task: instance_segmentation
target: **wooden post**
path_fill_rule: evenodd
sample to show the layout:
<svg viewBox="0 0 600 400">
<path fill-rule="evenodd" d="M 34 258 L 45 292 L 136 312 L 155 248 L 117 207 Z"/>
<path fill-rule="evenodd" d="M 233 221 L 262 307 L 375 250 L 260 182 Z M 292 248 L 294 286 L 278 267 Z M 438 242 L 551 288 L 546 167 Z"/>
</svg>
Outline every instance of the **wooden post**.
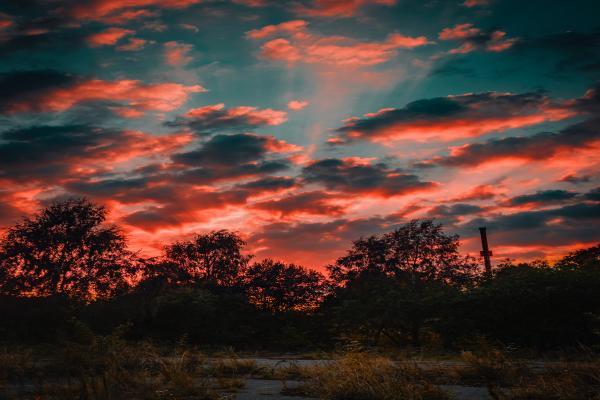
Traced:
<svg viewBox="0 0 600 400">
<path fill-rule="evenodd" d="M 486 277 L 491 277 L 491 271 L 492 267 L 490 258 L 493 254 L 491 250 L 489 250 L 486 231 L 486 227 L 480 227 L 479 229 L 481 238 L 482 246 L 482 250 L 480 253 L 484 260 Z"/>
</svg>

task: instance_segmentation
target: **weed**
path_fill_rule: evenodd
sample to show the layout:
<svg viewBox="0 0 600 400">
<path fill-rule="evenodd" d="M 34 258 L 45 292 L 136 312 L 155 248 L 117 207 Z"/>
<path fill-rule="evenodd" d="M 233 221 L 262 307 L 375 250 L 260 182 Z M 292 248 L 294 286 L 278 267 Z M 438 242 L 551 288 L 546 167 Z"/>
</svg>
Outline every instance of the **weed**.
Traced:
<svg viewBox="0 0 600 400">
<path fill-rule="evenodd" d="M 302 388 L 306 394 L 323 399 L 334 400 L 443 400 L 451 398 L 448 394 L 438 387 L 425 381 L 419 369 L 409 365 L 399 366 L 387 358 L 361 353 L 356 353 L 327 364 L 307 368 L 308 380 Z"/>
</svg>

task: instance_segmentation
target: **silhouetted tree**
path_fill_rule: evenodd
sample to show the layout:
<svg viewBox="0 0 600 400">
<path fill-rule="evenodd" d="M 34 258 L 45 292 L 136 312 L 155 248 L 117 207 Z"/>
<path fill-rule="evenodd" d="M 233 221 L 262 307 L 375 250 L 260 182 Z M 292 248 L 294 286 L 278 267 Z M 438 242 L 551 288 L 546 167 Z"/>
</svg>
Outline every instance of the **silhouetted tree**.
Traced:
<svg viewBox="0 0 600 400">
<path fill-rule="evenodd" d="M 600 268 L 600 245 L 596 245 L 596 246 L 584 249 L 580 249 L 573 252 L 564 257 L 556 263 L 556 267 L 560 268 L 569 269 L 596 268 Z"/>
<path fill-rule="evenodd" d="M 4 271 L 4 290 L 13 294 L 40 296 L 57 295 L 67 295 L 73 298 L 89 299 L 97 297 L 107 297 L 128 288 L 128 278 L 132 272 L 132 254 L 126 250 L 126 242 L 124 236 L 115 226 L 105 225 L 106 211 L 103 206 L 96 205 L 85 199 L 70 199 L 54 203 L 31 218 L 27 217 L 8 230 L 0 245 L 0 266 Z"/>
<path fill-rule="evenodd" d="M 349 282 L 362 274 L 381 273 L 407 283 L 411 286 L 417 287 L 421 284 L 437 281 L 452 284 L 463 284 L 475 275 L 477 267 L 474 262 L 461 256 L 458 251 L 459 241 L 457 235 L 449 235 L 444 233 L 440 224 L 436 224 L 431 220 L 414 220 L 388 233 L 379 236 L 375 235 L 367 238 L 362 238 L 354 242 L 352 247 L 345 256 L 338 259 L 335 265 L 329 267 L 332 279 L 341 284 Z"/>
<path fill-rule="evenodd" d="M 453 309 L 457 314 L 451 314 L 446 317 L 462 320 L 464 324 L 472 327 L 474 331 L 503 342 L 528 347 L 536 347 L 543 350 L 556 347 L 573 346 L 578 343 L 590 344 L 598 343 L 600 328 L 600 264 L 591 262 L 587 256 L 596 252 L 595 247 L 574 252 L 560 260 L 553 266 L 543 261 L 514 264 L 509 263 L 500 266 L 492 279 L 465 293 Z"/>
<path fill-rule="evenodd" d="M 190 241 L 177 242 L 166 247 L 164 263 L 154 272 L 167 276 L 176 281 L 205 282 L 218 285 L 229 286 L 236 284 L 245 270 L 250 257 L 242 254 L 242 249 L 245 243 L 236 233 L 225 230 L 219 230 L 202 235 L 198 235 Z"/>
<path fill-rule="evenodd" d="M 339 302 L 333 307 L 346 325 L 348 321 L 353 321 L 362 330 L 384 335 L 398 344 L 404 336 L 410 336 L 414 345 L 420 345 L 421 330 L 426 323 L 436 318 L 437 307 L 444 297 L 468 284 L 475 273 L 477 266 L 472 260 L 462 257 L 458 252 L 459 241 L 457 236 L 444 233 L 441 226 L 430 220 L 413 220 L 391 232 L 355 241 L 346 256 L 339 258 L 335 265 L 329 267 L 332 279 L 340 285 L 336 292 Z M 362 312 L 352 312 L 353 308 Z"/>
<path fill-rule="evenodd" d="M 294 310 L 299 311 L 306 311 L 314 309 L 325 294 L 324 278 L 322 274 L 293 264 L 286 264 L 282 262 L 267 259 L 253 265 L 246 271 L 245 285 L 248 296 L 252 303 L 265 310 L 272 312 L 282 312 Z"/>
</svg>

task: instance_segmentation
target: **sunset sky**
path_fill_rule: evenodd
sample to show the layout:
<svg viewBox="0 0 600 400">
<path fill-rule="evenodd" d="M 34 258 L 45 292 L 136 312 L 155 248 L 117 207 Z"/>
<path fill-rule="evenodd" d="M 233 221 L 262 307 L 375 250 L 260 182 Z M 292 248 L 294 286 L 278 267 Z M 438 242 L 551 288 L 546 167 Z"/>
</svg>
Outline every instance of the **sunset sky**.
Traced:
<svg viewBox="0 0 600 400">
<path fill-rule="evenodd" d="M 422 0 L 9 0 L 0 2 L 0 228 L 5 228 L 54 200 L 80 195 L 107 206 L 111 220 L 127 232 L 131 249 L 155 256 L 165 244 L 220 228 L 240 232 L 257 258 L 272 257 L 318 269 L 341 255 L 359 237 L 383 232 L 414 218 L 436 218 L 452 233 L 460 234 L 464 252 L 479 255 L 478 226 L 487 226 L 494 259 L 553 259 L 573 249 L 598 244 L 600 232 L 600 1 Z"/>
</svg>

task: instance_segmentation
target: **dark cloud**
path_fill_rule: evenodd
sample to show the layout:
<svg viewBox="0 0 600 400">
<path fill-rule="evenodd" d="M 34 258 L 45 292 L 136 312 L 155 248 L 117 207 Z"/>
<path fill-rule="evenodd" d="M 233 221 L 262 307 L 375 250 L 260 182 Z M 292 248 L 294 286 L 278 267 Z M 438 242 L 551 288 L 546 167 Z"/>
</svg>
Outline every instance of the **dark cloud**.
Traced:
<svg viewBox="0 0 600 400">
<path fill-rule="evenodd" d="M 181 171 L 176 174 L 177 178 L 186 181 L 198 183 L 208 183 L 227 179 L 275 173 L 289 168 L 290 162 L 284 158 L 273 159 L 273 154 L 286 149 L 285 145 L 270 136 L 262 136 L 244 133 L 229 135 L 215 135 L 197 149 L 182 153 L 175 154 L 171 157 L 174 162 L 184 167 Z"/>
<path fill-rule="evenodd" d="M 557 190 L 547 190 L 539 191 L 533 194 L 522 195 L 511 198 L 505 201 L 502 205 L 511 206 L 532 205 L 559 204 L 574 199 L 579 193 L 569 191 L 556 189 Z"/>
<path fill-rule="evenodd" d="M 103 154 L 108 155 L 112 150 L 117 151 L 126 139 L 122 131 L 79 125 L 68 126 L 37 126 L 0 132 L 0 177 L 16 180 L 24 179 L 45 180 L 52 178 L 65 178 L 78 160 L 87 160 L 97 158 Z"/>
<path fill-rule="evenodd" d="M 474 232 L 478 226 L 487 226 L 491 237 L 495 244 L 522 246 L 544 245 L 549 246 L 596 242 L 600 241 L 600 234 L 597 227 L 600 222 L 600 202 L 581 203 L 540 211 L 528 211 L 488 218 L 476 218 L 460 228 L 462 232 L 468 234 Z"/>
<path fill-rule="evenodd" d="M 257 161 L 263 159 L 269 152 L 269 146 L 270 140 L 268 137 L 249 134 L 234 134 L 232 135 L 217 135 L 211 138 L 198 149 L 183 153 L 176 154 L 172 156 L 173 162 L 189 165 L 214 166 L 218 167 L 231 166 Z"/>
<path fill-rule="evenodd" d="M 253 205 L 254 208 L 269 211 L 278 214 L 282 217 L 298 214 L 323 215 L 328 216 L 338 216 L 344 213 L 345 207 L 339 204 L 332 203 L 332 201 L 339 200 L 338 196 L 319 191 L 314 191 L 310 192 L 305 192 L 288 196 L 275 200 L 260 202 Z"/>
<path fill-rule="evenodd" d="M 149 207 L 149 208 L 129 214 L 122 218 L 122 221 L 128 224 L 153 233 L 159 229 L 183 224 L 186 220 L 186 218 L 182 218 L 178 215 L 171 212 L 171 210 L 160 207 Z"/>
<path fill-rule="evenodd" d="M 531 125 L 533 116 L 540 116 L 535 122 L 562 118 L 554 111 L 559 105 L 552 105 L 546 95 L 541 92 L 518 94 L 489 93 L 468 94 L 419 100 L 408 104 L 402 108 L 387 108 L 360 118 L 352 118 L 343 126 L 335 130 L 339 134 L 331 139 L 330 144 L 342 144 L 359 140 L 416 139 L 434 136 L 450 138 L 476 136 L 492 131 Z"/>
<path fill-rule="evenodd" d="M 0 12 L 10 17 L 11 25 L 0 30 L 0 56 L 6 57 L 16 55 L 23 57 L 34 51 L 39 51 L 49 53 L 59 50 L 65 53 L 81 47 L 84 43 L 85 34 L 82 30 L 80 24 L 56 11 L 52 6 L 58 5 L 54 2 L 40 1 L 25 1 L 2 2 L 11 4 L 0 4 Z M 18 5 L 15 3 L 23 3 Z"/>
<path fill-rule="evenodd" d="M 457 204 L 448 205 L 442 204 L 437 206 L 427 211 L 427 218 L 435 218 L 438 223 L 442 223 L 448 229 L 452 229 L 466 217 L 472 217 L 475 215 L 485 212 L 489 208 L 465 203 L 459 203 Z"/>
<path fill-rule="evenodd" d="M 435 188 L 435 183 L 421 181 L 418 176 L 406 173 L 397 169 L 390 169 L 385 163 L 372 164 L 356 163 L 350 160 L 336 159 L 332 158 L 316 161 L 303 168 L 302 177 L 306 183 L 318 183 L 329 189 L 350 193 L 368 193 L 386 197 L 405 194 L 417 191 Z"/>
<path fill-rule="evenodd" d="M 241 189 L 257 190 L 264 191 L 276 191 L 293 188 L 296 184 L 296 180 L 294 178 L 282 177 L 267 177 L 242 184 L 236 186 Z"/>
<path fill-rule="evenodd" d="M 281 157 L 273 159 L 273 154 L 286 149 L 285 145 L 270 136 L 262 136 L 246 133 L 241 133 L 230 135 L 215 135 L 195 150 L 172 155 L 171 159 L 181 167 L 174 173 L 174 177 L 184 181 L 205 184 L 221 180 L 259 175 L 266 175 L 282 171 L 290 167 L 290 161 Z"/>
<path fill-rule="evenodd" d="M 216 182 L 242 178 L 246 178 L 277 173 L 286 170 L 290 168 L 290 163 L 286 160 L 275 160 L 271 161 L 263 161 L 252 163 L 217 167 L 213 166 L 188 169 L 184 169 L 173 173 L 171 178 L 184 182 L 196 184 L 211 184 Z"/>
<path fill-rule="evenodd" d="M 448 206 L 446 205 L 440 205 L 433 208 L 429 212 L 432 216 L 445 217 L 450 217 L 468 215 L 475 214 L 486 210 L 486 208 L 480 206 L 469 204 L 463 203 L 459 203 Z"/>
<path fill-rule="evenodd" d="M 506 32 L 499 29 L 494 28 L 487 30 L 480 29 L 468 23 L 458 24 L 453 27 L 449 27 L 442 30 L 439 35 L 439 40 L 445 40 L 458 41 L 460 46 L 449 51 L 450 54 L 464 54 L 479 50 L 491 52 L 500 52 L 508 50 L 518 42 L 518 38 L 508 38 Z"/>
<path fill-rule="evenodd" d="M 147 231 L 153 232 L 159 229 L 180 226 L 186 223 L 203 222 L 213 215 L 207 215 L 206 212 L 211 212 L 215 210 L 223 210 L 231 206 L 239 206 L 245 204 L 250 193 L 246 191 L 231 190 L 217 191 L 212 191 L 201 189 L 192 189 L 181 186 L 173 186 L 174 195 L 166 199 L 161 199 L 161 206 L 151 206 L 124 216 L 122 220 L 128 224 Z"/>
<path fill-rule="evenodd" d="M 56 89 L 70 87 L 78 80 L 72 75 L 52 70 L 32 70 L 28 71 L 17 71 L 0 73 L 0 93 L 2 93 L 0 100 L 0 113 L 5 113 L 14 110 L 16 104 L 27 103 L 31 103 L 42 94 Z"/>
<path fill-rule="evenodd" d="M 547 54 L 550 58 L 554 66 L 554 72 L 559 74 L 573 72 L 581 73 L 582 71 L 598 78 L 598 65 L 600 65 L 600 30 L 589 32 L 567 31 L 566 32 L 554 33 L 538 37 L 528 38 L 519 41 L 514 47 L 514 51 L 521 56 L 532 56 L 539 57 L 540 54 Z"/>
<path fill-rule="evenodd" d="M 176 109 L 186 102 L 190 94 L 206 91 L 199 85 L 188 86 L 181 84 L 168 82 L 145 84 L 138 80 L 124 79 L 111 81 L 91 78 L 85 78 L 51 70 L 34 70 L 10 72 L 0 75 L 0 87 L 5 95 L 0 102 L 0 114 L 64 112 L 76 107 L 92 106 L 103 114 L 108 109 L 123 117 L 132 118 L 142 117 L 146 111 L 155 111 L 166 112 Z"/>
<path fill-rule="evenodd" d="M 473 78 L 476 74 L 474 69 L 467 66 L 467 61 L 463 59 L 451 59 L 436 67 L 430 72 L 429 76 L 439 76 L 443 77 L 456 76 L 470 77 Z"/>
<path fill-rule="evenodd" d="M 269 257 L 295 260 L 295 262 L 311 267 L 321 267 L 344 253 L 351 245 L 353 241 L 359 238 L 392 230 L 401 221 L 396 218 L 389 218 L 376 216 L 371 218 L 353 219 L 337 219 L 325 222 L 279 222 L 266 225 L 248 237 L 248 244 L 256 250 L 257 257 Z"/>
<path fill-rule="evenodd" d="M 596 201 L 600 201 L 600 187 L 596 187 L 584 195 L 584 198 L 589 200 Z"/>
<path fill-rule="evenodd" d="M 117 200 L 124 203 L 135 203 L 147 201 L 164 202 L 168 202 L 177 197 L 177 191 L 175 185 L 170 185 L 160 184 L 160 180 L 155 180 L 145 177 L 139 177 L 137 178 L 120 178 L 97 180 L 72 180 L 64 184 L 65 189 L 72 193 L 85 195 L 94 198 L 108 200 L 108 199 Z"/>
<path fill-rule="evenodd" d="M 271 125 L 279 125 L 287 120 L 287 113 L 283 111 L 279 111 L 270 109 L 260 109 L 253 107 L 236 107 L 228 109 L 222 104 L 217 104 L 193 109 L 171 121 L 165 123 L 166 126 L 175 127 L 185 127 L 190 129 L 196 133 L 202 135 L 207 135 L 219 132 L 244 131 L 252 130 L 259 127 Z"/>
<path fill-rule="evenodd" d="M 44 125 L 8 130 L 0 133 L 0 177 L 16 181 L 29 180 L 41 182 L 50 185 L 73 178 L 82 179 L 90 175 L 99 175 L 111 169 L 116 164 L 141 157 L 154 157 L 171 152 L 182 145 L 176 136 L 171 135 L 159 136 L 147 134 L 142 132 L 98 127 L 87 125 Z"/>
<path fill-rule="evenodd" d="M 574 174 L 568 174 L 560 179 L 559 181 L 562 182 L 567 182 L 573 184 L 578 184 L 590 182 L 590 180 L 593 178 L 589 175 L 583 175 L 579 176 Z"/>
<path fill-rule="evenodd" d="M 438 157 L 417 165 L 418 166 L 426 165 L 451 166 L 474 166 L 491 161 L 506 158 L 515 158 L 538 161 L 551 158 L 561 151 L 586 148 L 600 140 L 600 119 L 591 119 L 568 127 L 557 133 L 543 132 L 531 136 L 517 137 L 509 137 L 501 139 L 492 139 L 482 143 L 468 144 L 459 148 L 451 155 L 443 157 Z"/>
</svg>

